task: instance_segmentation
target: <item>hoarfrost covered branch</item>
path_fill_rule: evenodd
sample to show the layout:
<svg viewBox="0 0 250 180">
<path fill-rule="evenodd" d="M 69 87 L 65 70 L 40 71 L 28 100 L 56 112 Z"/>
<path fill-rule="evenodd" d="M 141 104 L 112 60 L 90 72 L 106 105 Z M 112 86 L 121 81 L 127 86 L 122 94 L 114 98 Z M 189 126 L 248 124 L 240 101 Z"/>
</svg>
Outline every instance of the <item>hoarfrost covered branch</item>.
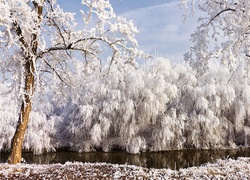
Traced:
<svg viewBox="0 0 250 180">
<path fill-rule="evenodd" d="M 61 99 L 68 98 L 66 90 L 73 89 L 79 82 L 74 79 L 76 73 L 80 73 L 83 75 L 90 73 L 92 69 L 101 68 L 100 64 L 126 63 L 135 65 L 134 59 L 141 53 L 137 48 L 137 42 L 134 38 L 134 34 L 138 32 L 132 22 L 120 17 L 116 17 L 111 6 L 108 1 L 103 0 L 99 1 L 87 1 L 83 0 L 82 4 L 86 6 L 88 10 L 87 12 L 82 11 L 83 21 L 84 27 L 77 31 L 77 24 L 74 19 L 74 14 L 65 12 L 59 7 L 55 0 L 9 0 L 11 1 L 2 0 L 0 4 L 1 13 L 0 24 L 1 71 L 4 77 L 3 82 L 11 84 L 12 88 L 18 96 L 18 104 L 20 108 L 18 122 L 13 124 L 18 126 L 15 132 L 11 147 L 11 154 L 8 160 L 11 163 L 16 163 L 21 161 L 21 152 L 24 135 L 29 121 L 34 92 L 39 93 L 39 98 L 43 101 L 47 99 L 41 93 L 45 91 L 44 87 L 53 89 L 54 97 L 58 95 Z M 34 151 L 38 153 L 44 148 L 49 151 L 55 149 L 47 143 L 46 147 L 40 145 L 40 151 Z M 44 134 L 39 132 L 31 136 L 37 136 L 41 138 Z M 46 117 L 48 114 L 43 115 L 38 113 L 36 116 Z M 3 146 L 9 148 L 10 144 L 9 142 Z M 86 70 L 77 72 L 77 68 Z M 41 139 L 48 139 L 46 135 Z M 31 144 L 37 143 L 30 141 Z M 14 115 L 13 119 L 16 119 Z"/>
<path fill-rule="evenodd" d="M 199 22 L 196 31 L 192 34 L 191 39 L 194 43 L 194 45 L 191 49 L 186 55 L 187 60 L 202 71 L 206 70 L 211 64 L 211 59 L 218 60 L 222 64 L 229 67 L 233 71 L 237 69 L 238 65 L 240 65 L 242 61 L 245 61 L 245 68 L 249 70 L 250 46 L 249 42 L 250 24 L 249 20 L 250 16 L 250 11 L 248 7 L 250 6 L 250 2 L 247 0 L 237 0 L 233 1 L 229 0 L 221 0 L 215 1 L 205 0 L 192 0 L 190 1 L 180 0 L 181 5 L 187 10 L 189 3 L 193 10 L 197 7 L 202 12 L 203 16 L 199 18 Z M 197 9 L 190 12 L 197 12 Z"/>
<path fill-rule="evenodd" d="M 120 63 L 102 66 L 102 71 L 94 70 L 87 75 L 78 74 L 80 84 L 75 87 L 76 92 L 70 89 L 67 93 L 71 98 L 63 99 L 53 95 L 50 100 L 43 103 L 38 103 L 39 97 L 34 95 L 34 106 L 24 145 L 24 149 L 29 149 L 36 153 L 41 153 L 45 150 L 50 151 L 54 148 L 69 147 L 73 150 L 80 152 L 97 150 L 110 151 L 114 148 L 119 148 L 132 153 L 139 153 L 147 150 L 156 151 L 191 148 L 201 149 L 237 148 L 238 144 L 248 146 L 250 138 L 249 133 L 250 124 L 247 117 L 249 117 L 247 92 L 249 88 L 243 79 L 244 71 L 238 71 L 232 74 L 228 68 L 219 67 L 206 73 L 201 76 L 197 76 L 197 72 L 187 65 L 172 65 L 168 60 L 160 58 L 149 62 L 137 68 Z M 14 120 L 10 117 L 6 126 L 13 128 Z M 1 142 L 1 150 L 10 148 L 5 146 L 9 142 Z M 1 131 L 3 139 L 7 139 L 9 132 Z M 6 96 L 0 101 L 11 103 Z M 52 89 L 46 89 L 47 94 L 54 94 Z M 39 134 L 34 137 L 39 128 Z"/>
<path fill-rule="evenodd" d="M 1 31 L 1 69 L 6 78 L 1 85 L 1 93 L 6 95 L 1 97 L 0 151 L 7 151 L 11 149 L 11 136 L 15 133 L 16 120 L 20 111 L 19 124 L 24 122 L 22 112 L 26 113 L 26 121 L 28 128 L 23 144 L 21 139 L 17 136 L 16 141 L 20 146 L 37 154 L 53 151 L 57 148 L 67 147 L 78 152 L 100 149 L 104 151 L 110 151 L 114 148 L 119 148 L 132 153 L 139 153 L 147 150 L 158 151 L 174 149 L 195 148 L 200 149 L 235 148 L 239 145 L 249 146 L 250 134 L 249 109 L 250 99 L 248 95 L 250 90 L 248 70 L 248 61 L 243 61 L 235 70 L 230 66 L 218 66 L 201 72 L 199 68 L 185 64 L 173 65 L 166 59 L 158 58 L 139 66 L 135 62 L 136 57 L 140 55 L 134 35 L 137 31 L 132 22 L 120 17 L 116 17 L 108 1 L 82 1 L 89 11 L 82 11 L 84 25 L 81 30 L 76 30 L 76 25 L 73 14 L 63 12 L 55 1 L 1 1 L 1 7 L 4 13 L 0 21 Z M 19 162 L 21 158 L 20 151 L 18 157 L 15 162 Z M 34 106 L 31 111 L 31 100 Z M 200 67 L 206 68 L 206 63 Z M 19 98 L 14 98 L 17 93 Z"/>
</svg>

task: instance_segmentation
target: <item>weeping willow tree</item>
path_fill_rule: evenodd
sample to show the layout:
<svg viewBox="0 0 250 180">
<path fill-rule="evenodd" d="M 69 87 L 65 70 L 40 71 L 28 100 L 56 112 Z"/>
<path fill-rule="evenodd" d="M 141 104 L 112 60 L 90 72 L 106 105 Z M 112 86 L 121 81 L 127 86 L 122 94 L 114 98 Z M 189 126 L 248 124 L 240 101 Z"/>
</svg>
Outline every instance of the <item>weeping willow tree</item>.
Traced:
<svg viewBox="0 0 250 180">
<path fill-rule="evenodd" d="M 189 1 L 185 0 L 180 0 L 181 5 L 185 10 L 187 16 L 188 14 L 188 9 L 192 9 L 191 12 L 194 13 L 199 10 L 203 13 L 199 18 L 197 27 L 195 31 L 191 36 L 191 40 L 193 45 L 185 56 L 186 60 L 198 71 L 199 76 L 201 76 L 216 68 L 214 67 L 228 68 L 230 75 L 227 79 L 226 84 L 235 86 L 234 90 L 237 95 L 233 104 L 234 111 L 229 116 L 231 120 L 230 120 L 234 125 L 234 132 L 239 144 L 243 144 L 244 140 L 246 145 L 249 137 L 249 96 L 250 56 L 250 8 L 249 10 L 250 1 L 246 0 L 193 0 Z M 236 74 L 241 74 L 236 81 L 235 76 Z M 234 85 L 239 83 L 242 85 Z M 230 98 L 234 96 L 231 94 Z"/>
</svg>

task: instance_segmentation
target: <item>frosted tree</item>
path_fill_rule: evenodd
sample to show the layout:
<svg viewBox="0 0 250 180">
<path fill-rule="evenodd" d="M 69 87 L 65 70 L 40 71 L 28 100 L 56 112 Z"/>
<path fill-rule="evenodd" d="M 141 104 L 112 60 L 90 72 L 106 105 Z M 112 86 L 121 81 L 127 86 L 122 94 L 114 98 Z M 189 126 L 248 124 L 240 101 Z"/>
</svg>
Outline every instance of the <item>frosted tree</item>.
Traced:
<svg viewBox="0 0 250 180">
<path fill-rule="evenodd" d="M 82 64 L 92 69 L 104 62 L 109 64 L 120 62 L 128 64 L 133 64 L 135 58 L 139 52 L 137 48 L 137 42 L 134 38 L 134 35 L 137 31 L 132 22 L 115 15 L 111 6 L 108 0 L 83 0 L 82 3 L 89 11 L 82 11 L 83 26 L 78 27 L 75 21 L 73 13 L 64 12 L 59 6 L 55 0 L 0 0 L 0 58 L 1 70 L 3 77 L 3 81 L 12 81 L 18 96 L 20 105 L 19 116 L 16 130 L 12 141 L 11 152 L 7 162 L 15 164 L 21 162 L 22 152 L 22 146 L 32 107 L 32 101 L 35 91 L 44 86 L 51 86 L 51 88 L 58 92 L 57 95 L 63 95 L 62 91 L 62 87 L 69 87 L 74 88 L 73 82 L 80 83 L 73 80 L 77 65 Z M 58 78 L 61 86 L 58 83 L 54 85 L 53 79 Z"/>
<path fill-rule="evenodd" d="M 242 144 L 247 142 L 249 131 L 249 125 L 248 118 L 249 114 L 248 103 L 248 96 L 245 96 L 249 90 L 249 70 L 250 46 L 249 42 L 250 36 L 250 12 L 249 8 L 250 2 L 247 0 L 215 0 L 211 1 L 207 0 L 180 0 L 181 5 L 186 9 L 186 17 L 188 14 L 188 8 L 191 7 L 191 13 L 195 13 L 197 6 L 203 16 L 199 18 L 197 29 L 190 37 L 194 44 L 190 49 L 190 52 L 187 53 L 185 57 L 190 64 L 198 70 L 199 77 L 200 76 L 211 73 L 209 76 L 210 80 L 204 82 L 211 82 L 214 73 L 212 69 L 216 69 L 219 73 L 218 64 L 219 67 L 228 69 L 228 73 L 220 83 L 225 85 L 217 89 L 218 94 L 220 91 L 220 96 L 216 95 L 216 101 L 224 99 L 223 106 L 217 107 L 216 106 L 212 107 L 214 112 L 218 111 L 224 112 L 224 116 L 230 121 L 227 122 L 234 124 L 234 129 L 236 144 Z M 230 91 L 226 92 L 223 88 L 225 88 Z M 217 81 L 218 77 L 214 79 Z"/>
<path fill-rule="evenodd" d="M 199 18 L 198 25 L 196 31 L 191 35 L 191 39 L 194 43 L 194 47 L 191 47 L 190 52 L 186 54 L 186 59 L 192 64 L 197 67 L 202 71 L 206 70 L 209 65 L 209 60 L 214 59 L 221 59 L 220 63 L 228 67 L 233 71 L 234 71 L 239 63 L 243 61 L 249 66 L 247 62 L 250 57 L 250 46 L 249 42 L 250 34 L 250 24 L 249 20 L 250 16 L 250 11 L 248 7 L 250 6 L 250 2 L 247 0 L 212 0 L 214 1 L 206 0 L 194 0 L 190 1 L 184 0 L 180 0 L 182 6 L 187 10 L 189 5 L 193 8 L 191 9 L 198 7 L 201 11 L 204 16 Z M 193 13 L 197 10 L 192 10 Z"/>
</svg>

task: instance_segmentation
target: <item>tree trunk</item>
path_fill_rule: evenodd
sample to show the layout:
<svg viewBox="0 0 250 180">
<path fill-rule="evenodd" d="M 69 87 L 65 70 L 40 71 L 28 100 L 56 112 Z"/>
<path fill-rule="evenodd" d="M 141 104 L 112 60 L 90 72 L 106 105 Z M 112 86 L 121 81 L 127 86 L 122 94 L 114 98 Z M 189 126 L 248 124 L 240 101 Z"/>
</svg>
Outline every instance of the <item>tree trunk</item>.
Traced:
<svg viewBox="0 0 250 180">
<path fill-rule="evenodd" d="M 35 70 L 34 66 L 35 58 L 37 54 L 38 41 L 38 37 L 37 33 L 34 33 L 31 34 L 31 44 L 28 44 L 23 37 L 22 30 L 19 25 L 15 22 L 14 21 L 13 25 L 16 30 L 17 35 L 19 36 L 19 40 L 23 47 L 23 51 L 25 59 L 25 64 L 21 64 L 24 69 L 24 93 L 22 99 L 21 107 L 17 126 L 14 136 L 11 143 L 11 152 L 8 158 L 8 163 L 12 164 L 16 164 L 21 162 L 22 158 L 22 146 L 26 130 L 28 125 L 30 112 L 31 112 L 32 98 L 34 92 L 35 76 Z M 35 22 L 37 23 L 37 28 L 36 26 L 35 32 L 38 32 L 42 19 L 43 6 L 41 6 L 34 1 L 33 4 L 35 9 L 36 9 L 39 21 Z M 29 51 L 30 49 L 32 51 L 30 53 Z M 26 49 L 28 52 L 25 53 Z"/>
<path fill-rule="evenodd" d="M 8 163 L 12 164 L 16 164 L 21 162 L 22 158 L 22 146 L 29 119 L 29 115 L 31 111 L 31 105 L 32 97 L 34 90 L 34 65 L 32 59 L 31 60 L 30 58 L 26 60 L 25 69 L 25 78 L 24 93 L 21 106 L 18 122 L 16 130 L 14 136 L 12 140 L 11 148 L 11 152 L 8 158 Z"/>
</svg>

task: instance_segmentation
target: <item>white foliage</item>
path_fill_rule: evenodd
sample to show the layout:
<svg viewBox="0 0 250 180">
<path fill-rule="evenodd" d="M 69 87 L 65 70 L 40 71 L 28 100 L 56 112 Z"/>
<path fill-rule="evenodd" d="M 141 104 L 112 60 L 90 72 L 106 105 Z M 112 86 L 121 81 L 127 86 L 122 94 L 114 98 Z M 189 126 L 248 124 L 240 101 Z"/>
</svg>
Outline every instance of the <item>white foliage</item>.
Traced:
<svg viewBox="0 0 250 180">
<path fill-rule="evenodd" d="M 114 64 L 120 64 L 122 71 L 128 67 L 133 69 L 136 65 L 135 59 L 143 53 L 137 48 L 139 47 L 134 35 L 138 32 L 132 21 L 116 16 L 108 0 L 83 0 L 82 3 L 85 7 L 85 11 L 82 11 L 84 27 L 78 28 L 73 13 L 64 12 L 55 1 L 12 0 L 8 1 L 2 0 L 0 4 L 0 56 L 1 72 L 4 76 L 4 81 L 11 82 L 12 90 L 8 93 L 19 98 L 16 102 L 9 100 L 10 105 L 16 103 L 11 114 L 18 114 L 17 105 L 24 100 L 25 95 L 29 95 L 32 100 L 32 110 L 23 148 L 33 151 L 36 155 L 48 151 L 52 151 L 56 148 L 66 146 L 82 150 L 91 150 L 92 146 L 101 146 L 102 138 L 107 138 L 111 124 L 111 119 L 116 117 L 121 103 L 125 104 L 126 93 L 122 93 L 117 88 L 123 88 L 122 92 L 128 87 L 120 86 L 120 79 L 123 75 L 117 76 L 117 69 L 112 69 Z M 0 150 L 10 149 L 10 139 L 13 134 L 13 129 L 18 118 L 5 115 L 7 110 L 3 108 L 1 116 L 9 120 L 5 127 L 12 126 L 8 132 L 2 131 Z M 33 67 L 27 67 L 33 63 L 35 80 L 34 86 L 35 94 L 24 83 L 28 82 L 26 69 L 33 71 Z M 129 88 L 135 87 L 133 96 L 138 96 L 137 86 L 144 86 L 141 84 Z M 108 82 L 107 75 L 110 75 L 111 79 L 116 79 L 116 83 Z M 127 80 L 132 81 L 138 74 L 134 74 Z M 80 134 L 83 142 L 79 142 L 76 136 Z M 126 80 L 121 83 L 125 84 Z"/>
<path fill-rule="evenodd" d="M 142 151 L 144 152 L 146 149 L 146 142 L 144 138 L 140 137 L 134 137 L 136 138 L 132 137 L 134 138 L 130 138 L 129 137 L 128 142 L 126 146 L 126 151 L 131 153 L 133 154 L 137 154 L 141 152 Z"/>
<path fill-rule="evenodd" d="M 34 105 L 24 145 L 25 148 L 39 154 L 61 147 L 67 147 L 80 152 L 101 149 L 107 152 L 115 148 L 120 148 L 132 153 L 139 153 L 147 150 L 154 151 L 189 148 L 203 148 L 207 149 L 235 147 L 239 144 L 249 145 L 249 134 L 248 130 L 250 123 L 246 119 L 249 115 L 248 86 L 245 81 L 236 81 L 245 71 L 238 71 L 232 74 L 227 71 L 211 71 L 200 76 L 188 66 L 178 65 L 172 67 L 168 60 L 156 59 L 138 68 L 120 63 L 102 67 L 102 72 L 98 67 L 88 75 L 79 73 L 76 78 L 81 80 L 75 90 L 65 89 L 68 93 L 62 99 L 54 89 L 42 89 L 47 94 L 43 97 L 34 97 Z M 15 125 L 15 117 L 8 113 L 10 107 L 13 111 L 17 108 L 14 99 L 10 99 L 10 96 L 2 97 L 1 102 L 1 118 L 2 124 L 1 137 L 9 137 L 0 139 L 1 150 L 9 150 L 11 140 L 9 135 L 14 133 Z M 6 86 L 2 84 L 2 90 L 8 92 Z M 11 104 L 6 107 L 5 103 Z M 2 119 L 9 119 L 7 122 Z M 218 75 L 223 73 L 223 77 Z M 6 130 L 6 126 L 11 127 Z"/>
<path fill-rule="evenodd" d="M 243 62 L 241 66 L 232 67 L 238 59 L 236 49 L 248 49 L 246 38 L 244 46 L 234 39 L 226 43 L 228 49 L 220 49 L 221 54 L 229 59 L 229 67 L 219 66 L 213 69 L 206 69 L 206 62 L 211 58 L 207 43 L 208 43 L 207 35 L 210 30 L 201 26 L 193 36 L 198 42 L 194 48 L 197 56 L 203 60 L 201 67 L 207 70 L 203 73 L 185 64 L 178 64 L 173 67 L 167 59 L 159 58 L 151 60 L 140 66 L 135 63 L 136 58 L 141 55 L 137 42 L 134 36 L 138 31 L 132 22 L 115 15 L 109 1 L 85 0 L 81 1 L 90 11 L 82 11 L 84 26 L 81 30 L 75 30 L 76 25 L 73 13 L 66 13 L 53 1 L 46 1 L 45 8 L 46 14 L 43 18 L 42 28 L 37 28 L 36 21 L 38 17 L 34 16 L 33 10 L 26 1 L 1 1 L 0 24 L 1 67 L 2 72 L 10 75 L 12 92 L 4 83 L 0 84 L 0 150 L 5 151 L 10 149 L 11 138 L 15 130 L 19 101 L 12 97 L 20 97 L 23 93 L 23 73 L 22 64 L 24 59 L 19 52 L 25 47 L 20 46 L 19 40 L 12 31 L 13 21 L 17 21 L 24 30 L 23 35 L 29 45 L 32 41 L 31 34 L 36 28 L 39 42 L 37 54 L 33 54 L 36 58 L 36 92 L 33 97 L 33 106 L 23 148 L 32 151 L 36 154 L 53 151 L 57 148 L 62 148 L 66 147 L 80 152 L 101 149 L 105 151 L 110 151 L 114 148 L 119 148 L 132 153 L 139 153 L 147 150 L 154 151 L 189 148 L 202 148 L 209 149 L 235 147 L 244 144 L 249 145 L 250 110 L 249 105 L 250 80 L 249 79 L 248 62 Z M 218 8 L 223 8 L 226 3 L 219 7 L 212 2 L 201 7 L 213 17 L 218 13 Z M 12 10 L 16 10 L 13 17 L 7 18 L 5 14 Z M 239 29 L 236 22 L 241 19 L 235 17 L 232 27 Z M 226 31 L 230 37 L 236 37 L 230 32 Z M 243 26 L 242 32 L 246 32 L 247 26 Z M 234 48 L 231 46 L 230 42 L 234 44 Z M 55 11 L 50 11 L 52 6 Z M 49 71 L 53 74 L 45 74 Z"/>
<path fill-rule="evenodd" d="M 11 139 L 14 134 L 15 130 L 16 123 L 15 119 L 18 117 L 16 116 L 17 110 L 17 105 L 15 100 L 13 96 L 5 94 L 9 91 L 9 88 L 5 85 L 7 84 L 0 84 L 0 90 L 1 88 L 0 95 L 0 139 L 0 149 L 3 151 L 7 151 L 11 146 Z"/>
<path fill-rule="evenodd" d="M 195 107 L 197 111 L 200 111 L 205 112 L 208 108 L 208 100 L 207 102 L 206 98 L 202 97 L 198 97 L 196 101 L 196 107 Z"/>
<path fill-rule="evenodd" d="M 243 130 L 244 125 L 244 121 L 246 117 L 246 114 L 244 106 L 242 102 L 240 101 L 238 101 L 236 105 L 235 103 L 235 128 L 236 132 L 242 132 Z"/>
<path fill-rule="evenodd" d="M 101 142 L 102 138 L 102 130 L 100 124 L 96 124 L 91 128 L 90 132 L 91 140 L 95 146 L 99 146 Z"/>
<path fill-rule="evenodd" d="M 248 8 L 249 2 L 248 0 L 233 1 L 225 0 L 212 1 L 210 0 L 192 0 L 191 11 L 193 15 L 194 8 L 198 7 L 195 11 L 196 13 L 199 9 L 202 13 L 202 17 L 199 17 L 199 20 L 196 31 L 191 35 L 191 39 L 194 43 L 190 50 L 186 55 L 186 59 L 194 66 L 198 68 L 199 73 L 206 72 L 209 67 L 209 62 L 213 61 L 218 59 L 223 66 L 229 67 L 229 70 L 235 71 L 240 63 L 243 61 L 248 61 L 250 56 L 249 55 L 250 50 L 249 39 L 249 27 L 250 23 L 248 17 L 250 16 L 250 12 Z M 185 16 L 188 17 L 187 9 L 189 8 L 187 5 L 189 1 L 180 0 L 180 3 L 185 10 Z"/>
</svg>

